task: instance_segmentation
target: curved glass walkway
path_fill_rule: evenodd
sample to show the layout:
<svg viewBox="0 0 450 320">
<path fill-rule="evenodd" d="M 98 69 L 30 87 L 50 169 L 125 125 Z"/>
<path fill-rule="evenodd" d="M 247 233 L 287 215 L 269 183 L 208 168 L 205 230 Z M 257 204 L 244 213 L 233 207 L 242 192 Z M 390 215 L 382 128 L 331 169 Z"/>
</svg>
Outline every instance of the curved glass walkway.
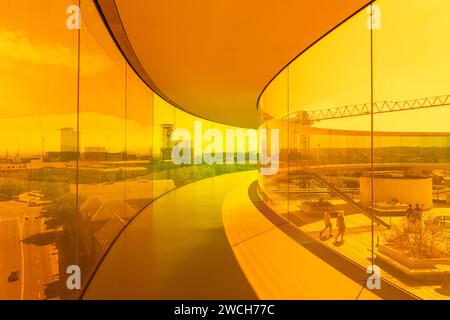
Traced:
<svg viewBox="0 0 450 320">
<path fill-rule="evenodd" d="M 406 294 L 399 294 L 399 290 L 387 284 L 379 293 L 365 289 L 365 270 L 355 269 L 344 257 L 331 253 L 317 241 L 297 236 L 286 223 L 279 224 L 260 210 L 251 198 L 250 191 L 257 176 L 256 170 L 224 175 L 195 182 L 170 192 L 155 201 L 138 216 L 124 231 L 106 256 L 84 294 L 83 299 L 301 299 L 350 299 L 409 298 Z"/>
<path fill-rule="evenodd" d="M 104 259 L 83 296 L 84 299 L 257 299 L 256 295 L 243 274 L 235 258 L 224 231 L 222 220 L 222 203 L 228 192 L 241 180 L 252 173 L 244 172 L 211 178 L 192 183 L 170 192 L 156 200 L 139 215 L 124 231 Z"/>
</svg>

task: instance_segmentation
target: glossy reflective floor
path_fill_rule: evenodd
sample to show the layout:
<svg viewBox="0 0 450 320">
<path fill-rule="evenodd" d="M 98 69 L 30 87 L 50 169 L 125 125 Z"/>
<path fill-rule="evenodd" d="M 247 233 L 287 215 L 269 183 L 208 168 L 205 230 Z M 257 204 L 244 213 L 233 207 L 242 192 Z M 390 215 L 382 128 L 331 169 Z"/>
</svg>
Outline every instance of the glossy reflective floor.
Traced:
<svg viewBox="0 0 450 320">
<path fill-rule="evenodd" d="M 185 186 L 168 193 L 155 201 L 147 208 L 127 227 L 104 260 L 84 296 L 85 299 L 255 299 L 256 295 L 241 270 L 234 256 L 226 236 L 222 220 L 222 204 L 225 197 L 231 189 L 250 173 L 231 174 L 203 180 Z"/>
<path fill-rule="evenodd" d="M 351 265 L 343 257 L 330 252 L 316 240 L 292 234 L 293 228 L 287 224 L 280 224 L 272 220 L 252 201 L 249 187 L 255 182 L 258 174 L 254 171 L 224 175 L 195 182 L 165 194 L 146 209 L 126 228 L 105 258 L 87 289 L 83 299 L 256 299 L 380 299 L 378 293 L 366 289 L 365 270 Z M 382 298 L 413 298 L 406 295 L 399 295 L 396 288 L 388 285 L 381 294 Z"/>
</svg>

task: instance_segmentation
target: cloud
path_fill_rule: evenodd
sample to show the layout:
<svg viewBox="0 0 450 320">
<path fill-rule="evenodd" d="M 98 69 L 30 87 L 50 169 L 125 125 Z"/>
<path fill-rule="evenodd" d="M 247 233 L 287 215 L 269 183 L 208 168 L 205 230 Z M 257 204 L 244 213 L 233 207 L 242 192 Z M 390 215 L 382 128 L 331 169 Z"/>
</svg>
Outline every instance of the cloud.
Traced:
<svg viewBox="0 0 450 320">
<path fill-rule="evenodd" d="M 25 31 L 13 31 L 6 29 L 0 28 L 0 68 L 7 68 L 11 62 L 22 63 L 28 63 L 42 65 L 63 67 L 74 70 L 77 70 L 77 59 L 78 49 L 67 47 L 59 44 L 51 43 L 40 40 L 32 39 Z M 82 64 L 81 73 L 86 74 L 92 74 L 102 72 L 113 64 L 107 56 L 94 53 L 82 52 L 81 57 Z"/>
</svg>

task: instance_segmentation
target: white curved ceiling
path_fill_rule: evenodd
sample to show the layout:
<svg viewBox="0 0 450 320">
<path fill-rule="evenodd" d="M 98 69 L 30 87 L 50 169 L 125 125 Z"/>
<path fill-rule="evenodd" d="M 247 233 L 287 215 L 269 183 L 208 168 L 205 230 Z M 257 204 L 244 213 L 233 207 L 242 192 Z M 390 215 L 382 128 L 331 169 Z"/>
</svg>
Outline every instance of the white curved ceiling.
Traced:
<svg viewBox="0 0 450 320">
<path fill-rule="evenodd" d="M 257 109 L 257 100 L 264 88 L 281 69 L 306 48 L 337 25 L 367 4 L 370 0 L 257 0 L 132 0 L 114 0 L 103 0 L 99 0 L 100 7 L 109 25 L 115 24 L 112 13 L 115 9 L 119 16 L 115 19 L 116 27 L 121 21 L 122 32 L 117 28 L 111 28 L 117 41 L 130 61 L 148 84 L 163 97 L 188 112 L 215 121 L 243 127 L 255 127 L 259 125 L 261 117 Z M 128 51 L 123 44 L 128 41 Z"/>
</svg>

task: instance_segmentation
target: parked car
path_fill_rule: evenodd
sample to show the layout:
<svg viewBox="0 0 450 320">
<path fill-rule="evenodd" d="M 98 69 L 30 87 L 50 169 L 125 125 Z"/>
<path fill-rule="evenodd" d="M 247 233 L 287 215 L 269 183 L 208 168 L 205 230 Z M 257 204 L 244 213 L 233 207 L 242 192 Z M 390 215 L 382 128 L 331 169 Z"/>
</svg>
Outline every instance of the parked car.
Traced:
<svg viewBox="0 0 450 320">
<path fill-rule="evenodd" d="M 19 271 L 15 271 L 11 272 L 11 273 L 8 278 L 8 282 L 15 282 L 19 280 L 20 276 Z"/>
</svg>

